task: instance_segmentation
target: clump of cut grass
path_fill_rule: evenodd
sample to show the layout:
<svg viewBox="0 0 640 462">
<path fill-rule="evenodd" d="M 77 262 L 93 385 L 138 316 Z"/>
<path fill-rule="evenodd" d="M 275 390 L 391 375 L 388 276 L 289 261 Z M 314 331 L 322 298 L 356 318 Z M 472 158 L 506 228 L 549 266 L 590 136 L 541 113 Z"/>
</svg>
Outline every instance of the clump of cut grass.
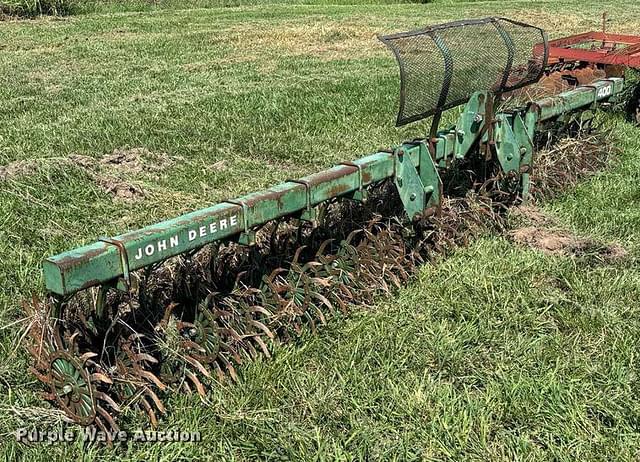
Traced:
<svg viewBox="0 0 640 462">
<path fill-rule="evenodd" d="M 581 180 L 605 168 L 615 156 L 617 151 L 616 144 L 612 138 L 613 134 L 610 130 L 601 130 L 590 133 L 581 132 L 572 137 L 564 137 L 538 151 L 536 155 L 534 175 L 532 175 L 533 195 L 536 200 L 550 199 L 574 186 Z"/>
</svg>

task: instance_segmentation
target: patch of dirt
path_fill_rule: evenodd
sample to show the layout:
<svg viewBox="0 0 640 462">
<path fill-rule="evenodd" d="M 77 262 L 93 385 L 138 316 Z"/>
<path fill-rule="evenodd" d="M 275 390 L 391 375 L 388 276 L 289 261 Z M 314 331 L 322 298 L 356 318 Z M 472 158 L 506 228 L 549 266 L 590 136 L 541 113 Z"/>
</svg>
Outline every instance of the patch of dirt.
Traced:
<svg viewBox="0 0 640 462">
<path fill-rule="evenodd" d="M 518 215 L 524 217 L 528 212 L 529 224 L 509 231 L 508 235 L 511 240 L 517 244 L 538 250 L 549 255 L 595 258 L 605 262 L 614 262 L 625 258 L 628 254 L 626 250 L 618 244 L 612 243 L 607 244 L 590 238 L 579 236 L 567 230 L 556 226 L 555 220 L 534 207 L 529 206 L 518 211 Z"/>
<path fill-rule="evenodd" d="M 80 167 L 84 169 L 93 169 L 96 164 L 96 159 L 92 157 L 83 155 L 76 154 L 72 154 L 68 156 L 68 160 L 75 165 Z"/>
<path fill-rule="evenodd" d="M 128 149 L 116 149 L 110 154 L 105 155 L 99 160 L 99 164 L 103 167 L 116 170 L 127 174 L 136 175 L 143 173 L 158 173 L 174 164 L 175 159 L 164 153 L 156 153 L 140 147 Z"/>
<path fill-rule="evenodd" d="M 157 153 L 141 147 L 133 148 L 120 148 L 97 159 L 89 156 L 74 154 L 68 157 L 69 161 L 85 170 L 102 190 L 111 195 L 116 199 L 128 202 L 134 202 L 142 199 L 147 195 L 144 189 L 131 181 L 149 179 L 157 180 L 162 172 L 182 158 L 169 156 L 165 153 Z"/>
<path fill-rule="evenodd" d="M 520 223 L 531 225 L 542 226 L 547 228 L 553 226 L 557 223 L 557 220 L 534 205 L 528 204 L 523 204 L 512 208 L 509 212 L 510 218 L 515 219 Z"/>
<path fill-rule="evenodd" d="M 114 198 L 128 202 L 134 202 L 144 198 L 146 194 L 142 188 L 138 186 L 114 177 L 96 177 L 95 181 L 106 193 L 111 194 Z"/>
<path fill-rule="evenodd" d="M 510 219 L 515 219 L 514 229 L 508 232 L 508 237 L 517 244 L 529 247 L 550 255 L 556 255 L 578 257 L 594 257 L 601 261 L 609 262 L 621 260 L 627 257 L 627 251 L 619 244 L 605 243 L 589 238 L 578 236 L 560 226 L 555 218 L 548 215 L 534 205 L 522 205 L 514 208 L 510 211 Z"/>
<path fill-rule="evenodd" d="M 64 158 L 47 158 L 28 160 L 20 160 L 0 167 L 0 182 L 2 182 L 37 173 L 41 166 L 53 161 L 64 167 L 71 165 L 83 169 L 100 188 L 117 199 L 132 202 L 142 199 L 146 196 L 144 189 L 134 182 L 148 179 L 157 180 L 162 172 L 182 158 L 177 156 L 172 157 L 164 153 L 156 153 L 144 148 L 132 148 L 130 149 L 116 149 L 111 153 L 98 158 L 79 154 L 72 154 Z M 224 168 L 224 163 L 217 162 L 210 167 L 217 170 Z"/>
<path fill-rule="evenodd" d="M 37 163 L 33 161 L 23 160 L 18 160 L 20 161 L 15 161 L 3 166 L 0 166 L 0 182 L 8 181 L 13 179 L 19 177 L 32 174 L 36 172 L 38 168 Z"/>
<path fill-rule="evenodd" d="M 585 243 L 575 236 L 563 230 L 557 230 L 547 229 L 535 226 L 530 226 L 516 229 L 510 232 L 510 236 L 516 243 L 534 248 L 548 254 L 558 254 L 562 255 L 573 254 L 577 250 L 583 248 Z"/>
</svg>

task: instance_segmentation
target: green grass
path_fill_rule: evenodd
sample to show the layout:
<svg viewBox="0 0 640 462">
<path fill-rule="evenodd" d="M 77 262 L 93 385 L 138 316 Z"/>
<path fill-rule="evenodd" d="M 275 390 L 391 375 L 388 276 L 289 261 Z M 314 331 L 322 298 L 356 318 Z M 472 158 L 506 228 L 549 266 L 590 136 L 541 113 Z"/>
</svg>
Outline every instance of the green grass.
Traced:
<svg viewBox="0 0 640 462">
<path fill-rule="evenodd" d="M 0 11 L 12 16 L 32 18 L 41 15 L 52 15 L 65 16 L 71 14 L 126 12 L 132 12 L 162 10 L 179 10 L 203 8 L 236 7 L 240 6 L 285 4 L 292 5 L 340 5 L 403 4 L 450 3 L 474 2 L 479 0 L 181 0 L 27 0 L 1 0 L 0 5 Z"/>
<path fill-rule="evenodd" d="M 37 396 L 38 385 L 25 371 L 29 361 L 17 348 L 21 300 L 43 290 L 39 264 L 44 257 L 95 240 L 96 236 L 116 234 L 331 165 L 424 133 L 424 124 L 398 131 L 392 127 L 397 94 L 397 71 L 391 57 L 374 35 L 464 17 L 503 15 L 545 26 L 553 36 L 598 28 L 602 2 L 493 2 L 396 5 L 279 5 L 93 14 L 68 18 L 0 22 L 0 165 L 28 160 L 28 174 L 0 181 L 0 256 L 0 373 L 0 459 L 65 460 L 83 453 L 88 457 L 176 460 L 277 458 L 312 460 L 393 459 L 558 460 L 637 459 L 639 422 L 637 358 L 640 236 L 640 143 L 637 130 L 613 117 L 623 151 L 616 165 L 546 207 L 577 232 L 625 244 L 631 258 L 614 265 L 593 266 L 592 262 L 551 257 L 518 248 L 499 237 L 488 237 L 435 266 L 425 267 L 414 284 L 390 298 L 275 351 L 275 359 L 242 367 L 239 385 L 215 387 L 203 404 L 197 397 L 173 396 L 161 427 L 202 431 L 205 444 L 146 444 L 111 450 L 97 447 L 17 445 L 10 433 L 20 426 L 56 419 Z M 148 194 L 136 203 L 113 200 L 86 171 L 68 159 L 74 153 L 98 158 L 120 147 L 143 147 L 167 154 L 172 164 L 159 172 L 114 172 L 119 178 L 142 186 Z M 636 32 L 640 7 L 633 0 L 606 5 L 616 31 Z M 15 408 L 37 409 L 31 417 L 16 414 Z"/>
<path fill-rule="evenodd" d="M 0 16 L 3 13 L 12 17 L 32 18 L 43 15 L 64 16 L 78 12 L 77 4 L 70 0 L 4 0 L 0 2 Z"/>
</svg>

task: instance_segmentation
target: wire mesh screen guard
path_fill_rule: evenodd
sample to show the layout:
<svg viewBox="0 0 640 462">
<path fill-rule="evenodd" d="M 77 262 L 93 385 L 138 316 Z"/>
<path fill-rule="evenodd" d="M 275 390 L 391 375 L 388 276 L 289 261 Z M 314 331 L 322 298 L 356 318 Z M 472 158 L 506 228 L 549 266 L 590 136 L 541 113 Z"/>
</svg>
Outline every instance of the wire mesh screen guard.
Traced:
<svg viewBox="0 0 640 462">
<path fill-rule="evenodd" d="M 490 18 L 460 21 L 429 27 L 425 29 L 383 36 L 378 36 L 380 40 L 392 50 L 399 65 L 401 82 L 399 111 L 396 125 L 401 126 L 424 118 L 466 102 L 474 92 L 487 90 L 497 94 L 516 89 L 537 82 L 543 74 L 548 59 L 548 40 L 545 32 L 537 27 L 503 18 Z"/>
</svg>

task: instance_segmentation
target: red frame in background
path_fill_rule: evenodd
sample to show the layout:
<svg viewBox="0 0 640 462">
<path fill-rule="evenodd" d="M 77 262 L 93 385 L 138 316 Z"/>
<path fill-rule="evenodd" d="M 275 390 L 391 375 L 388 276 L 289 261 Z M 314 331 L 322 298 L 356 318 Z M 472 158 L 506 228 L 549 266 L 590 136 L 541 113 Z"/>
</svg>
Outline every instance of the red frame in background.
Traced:
<svg viewBox="0 0 640 462">
<path fill-rule="evenodd" d="M 549 63 L 564 61 L 579 61 L 597 64 L 620 65 L 630 67 L 640 68 L 640 36 L 614 34 L 599 32 L 589 32 L 549 41 Z M 589 42 L 600 42 L 599 47 L 594 49 L 570 48 L 576 45 Z M 624 45 L 624 48 L 613 48 L 617 45 Z"/>
</svg>

